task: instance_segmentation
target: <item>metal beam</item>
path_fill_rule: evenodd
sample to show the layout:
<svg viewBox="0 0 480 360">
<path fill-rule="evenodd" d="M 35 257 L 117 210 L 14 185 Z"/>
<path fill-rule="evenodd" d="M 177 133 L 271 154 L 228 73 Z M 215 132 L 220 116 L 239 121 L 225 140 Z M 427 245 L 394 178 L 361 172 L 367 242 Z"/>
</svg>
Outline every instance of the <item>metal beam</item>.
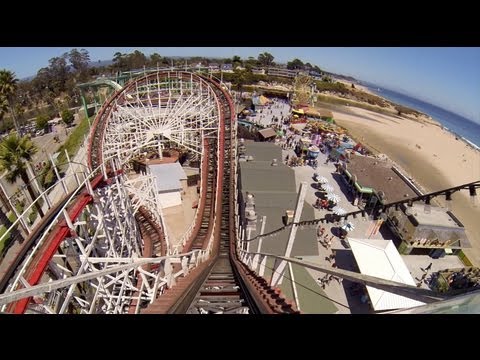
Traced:
<svg viewBox="0 0 480 360">
<path fill-rule="evenodd" d="M 121 271 L 132 270 L 143 265 L 160 263 L 171 257 L 160 257 L 156 258 L 151 258 L 131 259 L 131 263 L 123 265 L 120 265 L 105 269 L 71 277 L 66 279 L 58 280 L 14 291 L 9 293 L 0 294 L 0 305 L 6 304 L 15 301 L 28 297 L 34 296 L 42 293 L 51 291 L 71 285 L 105 276 Z M 189 253 L 176 256 L 174 257 L 188 256 L 194 252 L 189 252 Z"/>
<path fill-rule="evenodd" d="M 406 284 L 354 272 L 336 268 L 328 268 L 306 261 L 272 254 L 260 253 L 249 253 L 249 255 L 255 255 L 257 254 L 270 257 L 301 266 L 326 273 L 332 275 L 337 276 L 350 281 L 359 283 L 410 298 L 427 303 L 442 300 L 449 297 L 448 296 L 432 292 L 431 290 L 419 288 Z"/>
</svg>

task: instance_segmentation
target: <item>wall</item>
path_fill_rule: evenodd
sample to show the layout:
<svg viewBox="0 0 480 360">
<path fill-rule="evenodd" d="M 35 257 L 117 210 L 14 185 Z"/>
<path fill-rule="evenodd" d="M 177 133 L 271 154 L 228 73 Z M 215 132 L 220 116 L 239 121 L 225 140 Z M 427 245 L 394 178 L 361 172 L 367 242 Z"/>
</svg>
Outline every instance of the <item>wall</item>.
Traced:
<svg viewBox="0 0 480 360">
<path fill-rule="evenodd" d="M 160 193 L 159 196 L 160 203 L 163 209 L 166 208 L 181 205 L 182 201 L 180 192 L 178 191 L 173 191 L 175 192 Z"/>
</svg>

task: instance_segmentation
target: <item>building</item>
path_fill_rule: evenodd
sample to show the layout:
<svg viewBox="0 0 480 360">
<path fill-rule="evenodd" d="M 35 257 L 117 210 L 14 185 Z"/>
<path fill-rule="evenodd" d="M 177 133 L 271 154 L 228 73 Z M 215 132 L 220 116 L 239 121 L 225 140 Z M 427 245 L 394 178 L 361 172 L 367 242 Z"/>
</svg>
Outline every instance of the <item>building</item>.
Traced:
<svg viewBox="0 0 480 360">
<path fill-rule="evenodd" d="M 252 71 L 253 74 L 260 75 L 265 75 L 265 69 L 259 68 L 253 68 Z"/>
<path fill-rule="evenodd" d="M 263 141 L 272 141 L 276 138 L 277 134 L 274 129 L 270 128 L 266 128 L 258 131 Z"/>
<path fill-rule="evenodd" d="M 343 176 L 345 180 L 354 194 L 354 205 L 359 204 L 367 210 L 372 210 L 380 204 L 389 203 L 415 197 L 419 194 L 405 181 L 399 172 L 394 166 L 392 162 L 387 159 L 382 159 L 359 155 L 352 153 L 349 157 L 348 161 L 338 166 L 338 170 Z"/>
<path fill-rule="evenodd" d="M 285 77 L 290 78 L 294 78 L 297 76 L 298 70 L 291 70 L 284 68 L 271 68 L 269 69 L 268 70 L 268 75 L 271 76 Z"/>
<path fill-rule="evenodd" d="M 156 177 L 156 184 L 159 196 L 159 200 L 162 208 L 166 208 L 181 205 L 182 201 L 182 196 L 187 188 L 187 176 L 181 165 L 177 162 L 172 163 L 148 165 L 149 172 Z"/>
<path fill-rule="evenodd" d="M 297 197 L 297 187 L 294 170 L 282 163 L 282 151 L 280 147 L 268 142 L 241 141 L 239 145 L 239 152 L 240 156 L 239 165 L 238 191 L 239 221 L 241 225 L 240 238 L 255 240 L 244 243 L 244 248 L 249 251 L 255 251 L 267 253 L 284 255 L 290 232 L 290 227 L 285 227 L 293 218 Z M 297 292 L 302 311 L 308 313 L 334 313 L 339 309 L 325 296 L 317 296 L 324 293 L 313 278 L 303 267 L 294 265 L 291 267 L 294 279 L 302 279 L 303 286 L 297 286 L 291 281 L 292 275 L 288 266 L 280 288 L 287 299 L 294 299 L 294 285 Z M 298 228 L 292 250 L 291 256 L 318 256 L 318 248 L 315 229 L 309 228 Z M 314 218 L 314 208 L 305 201 L 300 220 L 309 220 Z M 269 259 L 266 264 L 264 278 L 268 279 L 272 276 L 273 260 Z M 265 235 L 278 229 L 284 229 L 261 239 L 253 239 L 263 231 Z"/>
<path fill-rule="evenodd" d="M 363 274 L 410 285 L 415 286 L 416 284 L 402 258 L 391 240 L 354 239 L 350 237 L 348 240 L 360 272 Z M 378 311 L 382 311 L 414 307 L 423 305 L 426 303 L 411 298 L 395 294 L 394 288 L 391 292 L 370 286 L 366 286 L 373 310 Z"/>
<path fill-rule="evenodd" d="M 440 207 L 415 203 L 410 206 L 402 204 L 397 209 L 390 208 L 387 215 L 388 223 L 392 229 L 402 241 L 399 247 L 400 254 L 428 254 L 433 257 L 440 257 L 446 254 L 457 254 L 461 248 L 470 247 L 464 226 L 450 211 Z"/>
</svg>

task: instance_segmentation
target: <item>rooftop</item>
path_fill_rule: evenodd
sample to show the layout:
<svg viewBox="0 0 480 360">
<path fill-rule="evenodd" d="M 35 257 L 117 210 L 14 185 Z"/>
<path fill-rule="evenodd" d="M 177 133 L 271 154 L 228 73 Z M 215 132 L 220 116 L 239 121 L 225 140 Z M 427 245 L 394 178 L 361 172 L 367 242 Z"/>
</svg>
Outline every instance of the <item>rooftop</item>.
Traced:
<svg viewBox="0 0 480 360">
<path fill-rule="evenodd" d="M 259 131 L 259 133 L 264 139 L 274 137 L 276 137 L 277 134 L 276 133 L 272 128 L 267 128 Z"/>
<path fill-rule="evenodd" d="M 282 217 L 286 214 L 286 210 L 295 210 L 297 195 L 294 170 L 282 163 L 281 148 L 271 143 L 260 143 L 245 141 L 246 154 L 253 156 L 254 161 L 240 162 L 241 189 L 244 199 L 247 192 L 252 193 L 255 199 L 255 207 L 257 214 L 257 231 L 252 232 L 250 236 L 252 238 L 260 233 L 262 217 L 266 215 L 265 234 L 284 226 Z M 318 255 L 315 230 L 311 229 L 298 229 L 296 239 L 292 251 L 292 256 L 305 255 Z M 271 237 L 263 238 L 261 251 L 279 254 L 284 254 L 289 234 L 289 227 Z M 300 220 L 314 219 L 314 211 L 311 205 L 305 202 Z M 256 249 L 259 241 L 255 240 L 249 245 Z M 272 158 L 277 158 L 277 166 L 271 166 Z"/>
<path fill-rule="evenodd" d="M 397 282 L 415 286 L 416 284 L 392 240 L 355 239 L 349 238 L 348 240 L 361 273 Z M 417 306 L 424 305 L 424 303 L 419 301 L 369 286 L 366 286 L 374 310 L 378 311 L 412 307 Z"/>
<path fill-rule="evenodd" d="M 381 190 L 385 193 L 386 202 L 393 202 L 402 200 L 416 196 L 415 192 L 392 170 L 393 163 L 388 160 L 382 160 L 370 157 L 352 154 L 346 170 L 351 174 L 357 176 L 357 183 L 363 187 L 369 187 L 375 189 L 377 192 Z"/>
<path fill-rule="evenodd" d="M 269 143 L 255 142 L 247 140 L 246 139 L 244 143 L 246 147 L 246 156 L 253 156 L 254 162 L 265 161 L 271 162 L 275 157 L 279 163 L 281 162 L 282 156 L 282 150 L 279 146 L 275 146 Z"/>
<path fill-rule="evenodd" d="M 460 226 L 455 222 L 446 209 L 440 207 L 434 206 L 430 206 L 430 213 L 425 213 L 425 205 L 423 204 L 414 203 L 409 209 L 410 214 L 413 216 L 420 226 L 423 225 L 439 226 L 444 227 L 450 227 L 459 228 Z"/>
<path fill-rule="evenodd" d="M 180 180 L 186 180 L 187 176 L 185 172 L 179 163 L 175 162 L 176 163 L 160 164 L 147 165 L 152 175 L 156 177 L 156 182 L 158 192 L 166 192 L 178 190 L 182 189 L 181 185 Z"/>
</svg>

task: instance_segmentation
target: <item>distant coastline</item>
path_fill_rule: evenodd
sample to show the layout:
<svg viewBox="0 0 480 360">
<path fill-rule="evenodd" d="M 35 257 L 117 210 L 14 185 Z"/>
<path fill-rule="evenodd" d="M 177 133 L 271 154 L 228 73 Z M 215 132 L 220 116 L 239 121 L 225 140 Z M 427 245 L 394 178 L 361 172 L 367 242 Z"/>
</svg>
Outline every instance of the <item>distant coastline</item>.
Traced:
<svg viewBox="0 0 480 360">
<path fill-rule="evenodd" d="M 371 83 L 361 83 L 369 90 L 377 95 L 397 104 L 409 107 L 426 114 L 435 121 L 441 124 L 442 128 L 462 140 L 467 144 L 480 152 L 480 125 L 471 120 L 435 105 L 404 94 L 387 89 Z"/>
</svg>

